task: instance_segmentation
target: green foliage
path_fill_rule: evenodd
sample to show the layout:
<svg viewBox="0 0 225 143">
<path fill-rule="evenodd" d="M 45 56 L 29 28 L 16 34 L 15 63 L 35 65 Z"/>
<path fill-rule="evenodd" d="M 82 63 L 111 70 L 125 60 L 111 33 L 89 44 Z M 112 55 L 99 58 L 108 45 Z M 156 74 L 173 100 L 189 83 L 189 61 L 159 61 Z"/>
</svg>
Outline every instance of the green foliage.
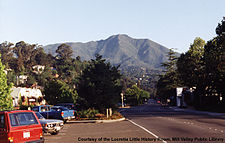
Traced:
<svg viewBox="0 0 225 143">
<path fill-rule="evenodd" d="M 95 118 L 95 115 L 99 113 L 99 111 L 93 108 L 87 108 L 89 109 L 85 110 L 78 111 L 78 115 L 80 118 L 84 118 L 93 119 Z"/>
<path fill-rule="evenodd" d="M 12 84 L 9 84 L 8 86 L 7 81 L 6 75 L 4 71 L 4 66 L 1 61 L 0 59 L 0 108 L 1 112 L 3 110 L 12 110 L 13 108 L 13 104 L 11 94 L 10 96 Z"/>
<path fill-rule="evenodd" d="M 13 50 L 12 48 L 13 44 L 9 42 L 2 42 L 4 43 L 0 44 L 0 48 L 1 58 L 2 63 L 6 66 L 6 69 L 9 68 L 9 67 L 12 63 L 14 59 L 13 57 L 13 53 L 12 49 Z"/>
<path fill-rule="evenodd" d="M 71 102 L 76 103 L 76 101 L 78 97 L 77 91 L 62 81 L 58 80 L 50 80 L 45 86 L 44 91 L 45 97 L 44 97 L 49 104 L 54 104 L 52 105 L 59 103 L 67 102 Z"/>
<path fill-rule="evenodd" d="M 62 44 L 57 48 L 56 52 L 57 54 L 57 58 L 59 58 L 61 60 L 67 61 L 71 59 L 73 52 L 72 47 L 66 44 Z"/>
<path fill-rule="evenodd" d="M 164 101 L 169 98 L 170 98 L 176 94 L 174 94 L 174 90 L 179 84 L 178 76 L 177 73 L 176 68 L 177 56 L 176 58 L 175 53 L 171 48 L 167 55 L 168 57 L 168 61 L 163 63 L 162 64 L 165 70 L 163 75 L 160 75 L 160 78 L 157 84 L 157 95 L 162 99 L 160 100 Z"/>
<path fill-rule="evenodd" d="M 118 70 L 118 67 L 111 66 L 110 63 L 106 63 L 104 59 L 103 60 L 101 55 L 96 55 L 96 59 L 91 61 L 88 67 L 84 70 L 82 75 L 78 86 L 79 90 L 79 94 L 81 98 L 83 98 L 87 101 L 88 105 L 86 105 L 90 108 L 93 108 L 92 107 L 101 111 L 104 111 L 105 108 L 114 108 L 116 104 L 119 101 L 122 88 L 119 82 L 121 77 L 121 76 Z"/>
<path fill-rule="evenodd" d="M 130 105 L 139 105 L 144 103 L 145 101 L 146 100 L 150 98 L 150 96 L 149 92 L 143 90 L 137 87 L 137 85 L 133 85 L 132 87 L 127 89 L 125 93 L 126 103 Z"/>
<path fill-rule="evenodd" d="M 219 23 L 216 29 L 216 34 L 217 32 L 218 36 L 211 40 L 207 42 L 207 43 L 204 50 L 205 50 L 204 56 L 205 68 L 205 73 L 204 87 L 208 87 L 206 89 L 206 94 L 211 95 L 216 95 L 214 94 L 222 95 L 223 97 L 223 104 L 225 104 L 225 90 L 223 86 L 225 85 L 225 27 L 225 20 L 224 20 L 220 23 Z"/>
<path fill-rule="evenodd" d="M 203 74 L 204 64 L 203 58 L 204 52 L 205 41 L 198 37 L 193 41 L 195 42 L 191 45 L 189 49 L 185 54 L 180 54 L 182 55 L 178 58 L 177 65 L 177 70 L 181 81 L 183 86 L 196 87 L 199 82 L 199 80 Z"/>
</svg>

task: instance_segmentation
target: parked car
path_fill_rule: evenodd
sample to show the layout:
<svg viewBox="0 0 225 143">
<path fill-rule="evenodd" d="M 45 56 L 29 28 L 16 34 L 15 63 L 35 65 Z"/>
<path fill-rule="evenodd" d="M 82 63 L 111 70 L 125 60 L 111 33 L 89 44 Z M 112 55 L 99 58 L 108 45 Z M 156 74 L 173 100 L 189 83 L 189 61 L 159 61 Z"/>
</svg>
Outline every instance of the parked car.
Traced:
<svg viewBox="0 0 225 143">
<path fill-rule="evenodd" d="M 53 106 L 51 109 L 51 114 L 55 115 L 55 119 L 60 119 L 64 121 L 65 124 L 67 120 L 75 119 L 75 112 L 74 110 L 70 110 L 67 108 L 63 106 Z"/>
<path fill-rule="evenodd" d="M 70 110 L 74 110 L 74 115 L 76 119 L 77 115 L 77 107 L 72 103 L 59 103 L 54 106 L 63 106 L 69 109 Z"/>
<path fill-rule="evenodd" d="M 40 123 L 37 117 L 33 111 L 25 110 L 16 110 L 14 111 L 0 111 L 0 143 L 23 143 L 27 142 L 32 143 L 44 143 L 44 140 L 42 128 Z"/>
<path fill-rule="evenodd" d="M 43 105 L 39 106 L 34 106 L 32 109 L 33 111 L 38 112 L 47 119 L 51 118 L 50 117 L 51 107 L 50 105 Z"/>
<path fill-rule="evenodd" d="M 42 126 L 42 128 L 45 134 L 46 133 L 50 133 L 52 135 L 57 135 L 59 132 L 63 127 L 63 122 L 62 120 L 50 119 L 45 119 L 39 112 L 35 112 L 35 113 L 39 120 Z"/>
<path fill-rule="evenodd" d="M 32 110 L 36 112 L 38 112 L 47 119 L 56 119 L 63 120 L 65 124 L 67 120 L 70 120 L 75 118 L 75 115 L 74 117 L 75 111 L 73 110 L 69 110 L 68 108 L 61 106 L 56 106 L 50 107 L 50 105 L 43 105 L 39 106 L 34 106 Z"/>
</svg>

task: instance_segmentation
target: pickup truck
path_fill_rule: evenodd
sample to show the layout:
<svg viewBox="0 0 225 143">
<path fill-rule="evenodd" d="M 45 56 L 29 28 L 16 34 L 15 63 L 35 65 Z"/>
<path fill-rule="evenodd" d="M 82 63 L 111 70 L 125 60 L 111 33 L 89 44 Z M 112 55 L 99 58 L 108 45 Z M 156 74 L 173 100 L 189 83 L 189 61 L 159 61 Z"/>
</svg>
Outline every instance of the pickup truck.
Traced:
<svg viewBox="0 0 225 143">
<path fill-rule="evenodd" d="M 14 111 L 0 111 L 0 143 L 29 143 L 44 143 L 44 139 L 43 134 L 42 127 L 37 117 L 33 111 L 25 110 L 16 110 Z"/>
<path fill-rule="evenodd" d="M 75 118 L 74 114 L 74 110 L 69 110 L 68 108 L 61 106 L 55 106 L 51 107 L 50 105 L 43 105 L 39 106 L 34 106 L 32 109 L 33 111 L 38 112 L 47 119 L 59 119 L 64 121 L 65 124 L 67 120 L 70 120 Z"/>
</svg>

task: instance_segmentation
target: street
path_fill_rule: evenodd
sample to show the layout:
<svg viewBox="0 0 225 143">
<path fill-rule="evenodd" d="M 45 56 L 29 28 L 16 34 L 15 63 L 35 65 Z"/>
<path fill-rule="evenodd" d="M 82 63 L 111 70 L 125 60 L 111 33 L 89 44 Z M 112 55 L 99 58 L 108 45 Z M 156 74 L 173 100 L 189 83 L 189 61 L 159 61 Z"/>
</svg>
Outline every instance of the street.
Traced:
<svg viewBox="0 0 225 143">
<path fill-rule="evenodd" d="M 65 124 L 64 128 L 58 135 L 54 136 L 49 134 L 45 135 L 46 143 L 64 143 L 71 142 L 78 143 L 107 142 L 123 143 L 130 142 L 128 143 L 159 142 L 183 142 L 187 143 L 192 142 L 199 142 L 204 143 L 208 142 L 213 143 L 225 142 L 225 119 L 218 116 L 213 116 L 204 114 L 200 114 L 196 112 L 186 111 L 185 109 L 162 107 L 158 104 L 150 102 L 149 103 L 141 106 L 134 107 L 128 108 L 124 108 L 119 111 L 128 119 L 125 121 L 110 123 L 71 123 Z"/>
<path fill-rule="evenodd" d="M 67 123 L 63 129 L 59 134 L 54 136 L 49 134 L 45 134 L 45 142 L 48 143 L 93 143 L 95 142 L 100 143 L 105 142 L 105 143 L 109 142 L 120 143 L 126 142 L 133 143 L 139 142 L 140 143 L 141 142 L 137 140 L 140 138 L 147 138 L 154 139 L 154 137 L 146 132 L 140 128 L 133 125 L 128 121 L 120 121 L 122 122 L 106 123 Z"/>
<path fill-rule="evenodd" d="M 122 113 L 127 119 L 131 120 L 140 126 L 141 126 L 155 134 L 157 137 L 165 138 L 168 142 L 172 141 L 183 142 L 181 141 L 188 142 L 225 142 L 225 119 L 220 117 L 210 116 L 211 115 L 200 114 L 196 112 L 188 112 L 184 109 L 177 109 L 179 108 L 172 109 L 168 107 L 161 107 L 160 105 L 152 103 L 148 103 L 148 104 L 140 106 L 127 109 L 123 109 Z"/>
</svg>

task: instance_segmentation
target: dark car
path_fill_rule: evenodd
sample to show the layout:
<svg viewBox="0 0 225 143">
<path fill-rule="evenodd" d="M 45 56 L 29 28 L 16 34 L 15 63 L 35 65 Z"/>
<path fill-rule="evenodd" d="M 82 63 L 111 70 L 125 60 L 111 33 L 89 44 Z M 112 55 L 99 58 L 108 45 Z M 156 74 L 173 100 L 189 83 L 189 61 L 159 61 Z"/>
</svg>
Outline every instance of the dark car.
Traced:
<svg viewBox="0 0 225 143">
<path fill-rule="evenodd" d="M 62 120 L 50 119 L 45 119 L 39 112 L 35 112 L 42 126 L 43 131 L 46 133 L 50 133 L 52 135 L 57 135 L 59 132 L 63 127 L 63 122 Z"/>
</svg>

